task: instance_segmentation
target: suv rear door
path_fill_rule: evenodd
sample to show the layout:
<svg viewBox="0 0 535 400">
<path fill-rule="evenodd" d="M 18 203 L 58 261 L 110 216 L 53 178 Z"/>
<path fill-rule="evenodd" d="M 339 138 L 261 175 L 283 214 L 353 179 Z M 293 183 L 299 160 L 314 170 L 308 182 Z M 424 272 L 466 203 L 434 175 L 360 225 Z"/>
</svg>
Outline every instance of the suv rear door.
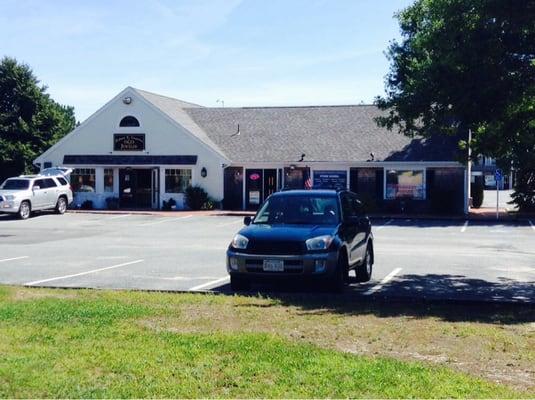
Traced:
<svg viewBox="0 0 535 400">
<path fill-rule="evenodd" d="M 46 202 L 45 207 L 50 208 L 54 207 L 56 205 L 58 196 L 58 188 L 57 184 L 54 179 L 50 178 L 45 178 L 47 179 L 43 179 L 46 189 Z"/>
</svg>

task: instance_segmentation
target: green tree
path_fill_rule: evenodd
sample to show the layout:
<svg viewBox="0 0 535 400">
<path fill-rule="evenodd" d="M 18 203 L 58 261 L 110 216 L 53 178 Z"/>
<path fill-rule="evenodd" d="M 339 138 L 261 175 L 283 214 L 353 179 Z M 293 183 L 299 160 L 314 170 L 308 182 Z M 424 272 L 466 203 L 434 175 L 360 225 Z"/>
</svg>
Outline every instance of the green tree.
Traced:
<svg viewBox="0 0 535 400">
<path fill-rule="evenodd" d="M 483 154 L 497 158 L 499 166 L 507 170 L 513 165 L 517 173 L 514 200 L 522 210 L 535 210 L 535 0 L 418 0 L 397 15 L 403 39 L 391 43 L 387 52 L 391 65 L 386 80 L 386 96 L 376 98 L 376 104 L 387 113 L 376 121 L 381 125 L 407 135 L 420 134 L 426 136 L 435 133 L 464 135 L 465 140 L 460 141 L 461 147 L 466 146 L 467 133 L 470 128 L 473 133 L 471 145 L 474 154 Z"/>
<path fill-rule="evenodd" d="M 39 86 L 39 82 L 28 65 L 18 63 L 14 58 L 4 57 L 0 62 L 0 184 L 6 177 L 27 173 L 31 173 L 34 169 L 32 163 L 34 159 L 75 127 L 74 107 L 64 106 L 57 103 L 46 93 L 47 86 Z"/>
</svg>

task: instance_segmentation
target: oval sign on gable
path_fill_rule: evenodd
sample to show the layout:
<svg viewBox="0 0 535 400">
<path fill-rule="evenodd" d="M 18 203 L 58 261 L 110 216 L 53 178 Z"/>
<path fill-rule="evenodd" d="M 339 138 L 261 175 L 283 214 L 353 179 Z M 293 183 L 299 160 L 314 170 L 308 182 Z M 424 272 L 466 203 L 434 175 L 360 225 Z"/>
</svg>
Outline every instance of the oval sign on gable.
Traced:
<svg viewBox="0 0 535 400">
<path fill-rule="evenodd" d="M 260 179 L 260 174 L 256 173 L 254 173 L 249 176 L 251 180 L 255 181 L 259 179 Z"/>
</svg>

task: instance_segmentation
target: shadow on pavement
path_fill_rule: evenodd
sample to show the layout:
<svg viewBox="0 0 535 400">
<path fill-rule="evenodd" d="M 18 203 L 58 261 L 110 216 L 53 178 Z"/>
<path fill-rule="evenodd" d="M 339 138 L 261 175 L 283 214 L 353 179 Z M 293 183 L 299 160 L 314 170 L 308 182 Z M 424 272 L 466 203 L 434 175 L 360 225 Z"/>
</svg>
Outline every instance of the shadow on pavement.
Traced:
<svg viewBox="0 0 535 400">
<path fill-rule="evenodd" d="M 260 296 L 272 299 L 283 305 L 298 307 L 308 314 L 313 313 L 337 313 L 351 315 L 371 314 L 381 318 L 405 316 L 415 318 L 435 317 L 448 322 L 476 322 L 496 324 L 515 324 L 535 322 L 535 282 L 522 282 L 501 278 L 497 283 L 455 275 L 428 274 L 430 275 L 402 275 L 372 295 L 363 295 L 374 284 L 356 284 L 349 287 L 341 294 L 323 293 L 317 285 L 294 282 L 274 282 L 253 284 L 251 291 L 238 293 L 241 295 L 255 297 Z M 214 292 L 230 295 L 234 295 L 228 284 L 213 289 Z M 256 305 L 252 303 L 246 306 L 270 307 L 270 305 Z"/>
<path fill-rule="evenodd" d="M 467 219 L 421 219 L 408 217 L 406 218 L 398 218 L 394 219 L 382 218 L 371 218 L 373 228 L 376 229 L 386 224 L 386 227 L 411 227 L 422 228 L 445 227 L 462 227 L 466 220 Z M 503 226 L 505 225 L 509 227 L 530 227 L 529 221 L 515 220 L 469 220 L 469 227 L 490 227 Z"/>
</svg>

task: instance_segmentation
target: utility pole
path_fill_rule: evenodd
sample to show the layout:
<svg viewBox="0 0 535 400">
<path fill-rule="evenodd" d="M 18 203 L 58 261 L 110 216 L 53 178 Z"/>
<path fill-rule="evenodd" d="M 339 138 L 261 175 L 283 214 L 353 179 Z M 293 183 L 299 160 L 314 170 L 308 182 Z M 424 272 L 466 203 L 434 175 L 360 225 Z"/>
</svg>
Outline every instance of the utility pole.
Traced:
<svg viewBox="0 0 535 400">
<path fill-rule="evenodd" d="M 471 204 L 471 197 L 472 199 L 471 192 L 471 158 L 472 152 L 471 148 L 472 132 L 470 128 L 468 130 L 468 153 L 467 174 L 467 203 L 468 201 L 467 210 L 469 211 Z"/>
</svg>

